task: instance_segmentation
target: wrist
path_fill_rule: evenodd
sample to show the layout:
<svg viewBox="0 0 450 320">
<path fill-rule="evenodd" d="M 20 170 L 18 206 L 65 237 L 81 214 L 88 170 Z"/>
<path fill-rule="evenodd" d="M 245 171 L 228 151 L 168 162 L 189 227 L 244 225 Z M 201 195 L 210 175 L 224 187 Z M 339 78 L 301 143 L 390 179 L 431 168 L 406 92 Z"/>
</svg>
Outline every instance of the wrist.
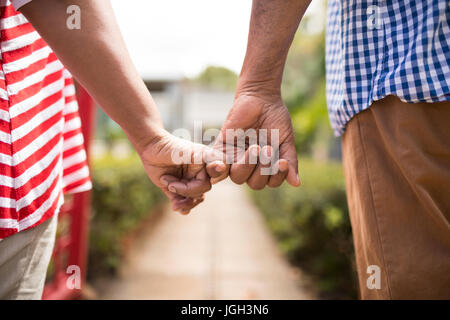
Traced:
<svg viewBox="0 0 450 320">
<path fill-rule="evenodd" d="M 266 57 L 262 57 L 259 55 L 252 54 L 252 52 L 247 51 L 246 57 L 244 60 L 243 66 L 240 74 L 238 80 L 236 94 L 253 94 L 278 97 L 281 97 L 281 84 L 286 56 L 286 52 L 279 53 L 275 56 Z"/>
<path fill-rule="evenodd" d="M 235 95 L 235 100 L 245 96 L 250 97 L 256 97 L 271 103 L 277 102 L 282 100 L 281 95 L 281 85 L 274 81 L 259 81 L 239 80 Z"/>
<path fill-rule="evenodd" d="M 133 133 L 127 132 L 129 131 L 124 130 L 130 141 L 138 153 L 138 154 L 142 154 L 145 150 L 152 146 L 157 144 L 166 137 L 169 133 L 164 129 L 163 125 L 158 123 L 159 124 L 153 124 L 142 127 L 141 130 L 136 131 L 135 129 Z"/>
<path fill-rule="evenodd" d="M 252 70 L 244 66 L 248 65 L 245 63 L 238 80 L 236 92 L 236 98 L 242 95 L 266 97 L 271 100 L 281 98 L 282 68 L 269 68 L 269 67 Z"/>
</svg>

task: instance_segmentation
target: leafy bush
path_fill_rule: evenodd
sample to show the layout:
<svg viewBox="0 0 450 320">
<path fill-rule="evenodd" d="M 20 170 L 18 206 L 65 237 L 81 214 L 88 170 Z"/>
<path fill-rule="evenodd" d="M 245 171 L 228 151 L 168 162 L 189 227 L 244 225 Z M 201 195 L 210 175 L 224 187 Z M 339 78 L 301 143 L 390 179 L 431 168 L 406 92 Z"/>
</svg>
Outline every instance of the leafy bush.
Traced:
<svg viewBox="0 0 450 320">
<path fill-rule="evenodd" d="M 329 122 L 326 104 L 325 82 L 318 84 L 318 88 L 311 98 L 304 103 L 304 105 L 300 105 L 296 110 L 292 112 L 292 121 L 296 139 L 295 138 L 296 147 L 302 154 L 311 153 L 321 147 L 327 149 L 332 145 L 338 141 L 334 136 Z"/>
<path fill-rule="evenodd" d="M 267 188 L 261 191 L 251 191 L 251 195 L 265 216 L 269 226 L 276 236 L 282 251 L 286 254 L 292 263 L 311 275 L 316 280 L 321 296 L 328 298 L 356 298 L 356 278 L 351 230 L 346 199 L 343 172 L 340 164 L 331 162 L 319 163 L 308 160 L 301 160 L 299 165 L 301 178 L 303 185 L 300 189 L 290 187 L 285 184 L 281 188 L 273 189 Z"/>
<path fill-rule="evenodd" d="M 302 31 L 304 24 L 302 22 L 289 51 L 283 76 L 282 89 L 282 94 L 285 102 L 290 111 L 293 112 L 299 108 L 308 107 L 305 103 L 313 97 L 315 93 L 324 81 L 325 77 L 325 33 L 313 34 Z"/>
<path fill-rule="evenodd" d="M 111 156 L 107 156 L 94 160 L 92 173 L 93 183 L 92 216 L 90 225 L 89 262 L 89 277 L 102 273 L 116 271 L 123 253 L 122 239 L 144 219 L 150 215 L 154 207 L 166 198 L 161 191 L 150 182 L 137 155 L 133 155 L 123 159 L 118 159 Z"/>
</svg>

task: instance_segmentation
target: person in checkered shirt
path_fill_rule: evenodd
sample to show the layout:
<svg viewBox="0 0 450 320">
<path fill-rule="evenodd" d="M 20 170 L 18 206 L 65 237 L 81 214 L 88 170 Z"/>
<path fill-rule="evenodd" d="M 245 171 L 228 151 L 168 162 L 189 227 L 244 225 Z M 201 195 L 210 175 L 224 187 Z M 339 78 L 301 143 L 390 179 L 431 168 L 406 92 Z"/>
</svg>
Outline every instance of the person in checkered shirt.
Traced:
<svg viewBox="0 0 450 320">
<path fill-rule="evenodd" d="M 326 86 L 329 117 L 335 134 L 342 137 L 343 162 L 350 215 L 352 225 L 361 298 L 366 299 L 450 298 L 450 53 L 450 2 L 445 0 L 356 1 L 344 0 L 329 0 L 326 39 Z M 280 88 L 286 56 L 298 25 L 310 1 L 254 0 L 246 56 L 239 79 L 235 102 L 223 129 L 239 127 L 264 128 L 275 124 L 280 130 L 280 155 L 292 152 L 292 132 L 290 119 L 281 97 Z M 231 180 L 240 183 L 246 180 L 253 189 L 279 185 L 273 179 L 259 180 L 235 174 L 231 171 Z"/>
</svg>

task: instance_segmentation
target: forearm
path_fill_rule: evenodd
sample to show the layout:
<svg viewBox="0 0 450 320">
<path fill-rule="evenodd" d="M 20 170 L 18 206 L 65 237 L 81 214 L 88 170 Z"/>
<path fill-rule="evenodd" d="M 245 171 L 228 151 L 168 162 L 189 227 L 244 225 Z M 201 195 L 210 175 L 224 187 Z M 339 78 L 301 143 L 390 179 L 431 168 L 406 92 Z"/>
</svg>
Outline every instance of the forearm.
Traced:
<svg viewBox="0 0 450 320">
<path fill-rule="evenodd" d="M 135 68 L 130 58 L 116 22 L 110 3 L 106 0 L 35 0 L 23 7 L 21 11 L 50 46 L 58 57 L 79 82 L 84 86 L 109 116 L 123 128 L 136 147 L 143 146 L 154 138 L 162 129 L 162 123 L 158 112 L 150 94 Z M 79 5 L 81 12 L 81 29 L 70 30 L 66 27 L 67 7 L 73 4 Z"/>
<path fill-rule="evenodd" d="M 237 95 L 244 93 L 249 94 L 255 91 L 263 91 L 270 95 L 280 95 L 282 76 L 287 55 L 299 23 L 311 0 L 253 0 L 252 10 L 247 50 L 242 69 L 238 82 Z"/>
</svg>

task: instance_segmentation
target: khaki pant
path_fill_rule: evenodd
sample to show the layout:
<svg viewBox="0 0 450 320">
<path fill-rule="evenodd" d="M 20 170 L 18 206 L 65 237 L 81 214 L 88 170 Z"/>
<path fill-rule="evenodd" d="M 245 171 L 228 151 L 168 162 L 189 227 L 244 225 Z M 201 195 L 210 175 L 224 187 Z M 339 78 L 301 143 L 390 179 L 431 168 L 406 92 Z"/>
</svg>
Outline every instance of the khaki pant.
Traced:
<svg viewBox="0 0 450 320">
<path fill-rule="evenodd" d="M 346 180 L 347 194 L 353 231 L 361 299 L 450 299 L 450 102 L 428 104 L 424 103 L 411 104 L 402 102 L 392 95 L 376 102 L 367 110 L 362 112 L 350 121 L 343 138 L 343 161 Z M 379 290 L 376 281 L 378 269 L 380 277 Z"/>
<path fill-rule="evenodd" d="M 54 217 L 35 227 L 15 234 L 0 241 L 0 299 L 41 299 L 48 265 L 52 254 L 55 238 L 57 223 L 57 216 Z"/>
</svg>

